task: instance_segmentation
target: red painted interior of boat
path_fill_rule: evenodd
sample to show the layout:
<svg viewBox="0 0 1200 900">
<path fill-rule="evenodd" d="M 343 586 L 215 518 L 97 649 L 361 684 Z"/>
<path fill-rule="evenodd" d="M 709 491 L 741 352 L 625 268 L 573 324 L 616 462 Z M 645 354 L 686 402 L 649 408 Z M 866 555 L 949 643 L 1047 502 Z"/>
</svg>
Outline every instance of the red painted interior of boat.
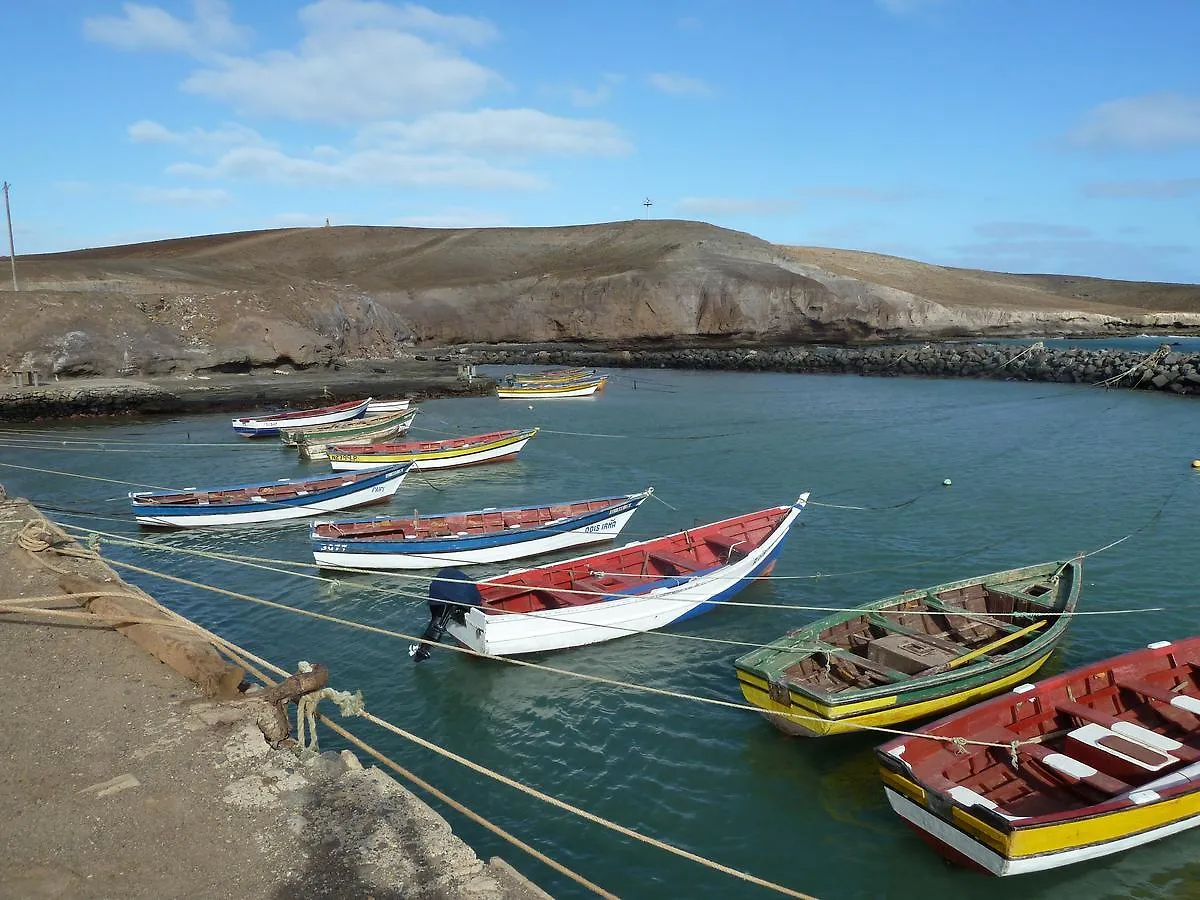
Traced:
<svg viewBox="0 0 1200 900">
<path fill-rule="evenodd" d="M 583 606 L 605 601 L 608 595 L 623 593 L 644 593 L 665 581 L 720 567 L 754 550 L 774 532 L 790 511 L 790 507 L 776 507 L 705 525 L 649 541 L 491 579 L 479 584 L 483 610 L 489 613 L 528 613 L 569 606 Z"/>
<path fill-rule="evenodd" d="M 1177 641 L 1164 648 L 1148 648 L 1068 672 L 1039 683 L 1033 690 L 1009 694 L 938 721 L 921 731 L 944 737 L 960 737 L 1006 745 L 1014 739 L 1024 742 L 1018 747 L 1018 765 L 1014 767 L 1009 749 L 968 746 L 962 755 L 948 742 L 907 738 L 887 743 L 882 749 L 904 743 L 903 760 L 923 785 L 944 792 L 958 784 L 995 803 L 1006 815 L 1026 817 L 1019 826 L 1040 824 L 1133 805 L 1127 794 L 1152 783 L 1156 792 L 1163 796 L 1197 790 L 1200 771 L 1177 784 L 1163 784 L 1159 780 L 1200 761 L 1200 636 Z M 1131 725 L 1180 744 L 1176 749 L 1127 754 L 1119 741 L 1129 737 Z M 1069 775 L 1048 756 L 1062 754 L 1095 770 L 1095 775 Z M 1086 748 L 1080 737 L 1088 724 L 1102 727 L 1087 729 L 1107 737 Z M 1195 713 L 1177 704 L 1181 697 L 1193 698 Z M 1103 735 L 1117 724 L 1121 734 Z M 1087 758 L 1075 755 L 1083 748 Z"/>
<path fill-rule="evenodd" d="M 276 501 L 290 500 L 302 496 L 309 496 L 347 484 L 365 480 L 378 474 L 377 470 L 364 470 L 356 472 L 342 472 L 307 480 L 225 490 L 185 491 L 166 494 L 157 494 L 134 498 L 138 503 L 175 506 L 204 505 L 214 506 L 243 504 L 251 501 L 252 497 L 261 497 Z"/>
</svg>

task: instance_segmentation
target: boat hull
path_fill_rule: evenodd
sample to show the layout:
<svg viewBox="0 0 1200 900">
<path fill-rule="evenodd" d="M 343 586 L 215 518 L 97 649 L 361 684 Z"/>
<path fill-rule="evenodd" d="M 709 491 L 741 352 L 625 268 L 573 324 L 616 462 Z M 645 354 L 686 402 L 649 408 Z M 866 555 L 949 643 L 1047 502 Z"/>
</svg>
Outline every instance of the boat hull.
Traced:
<svg viewBox="0 0 1200 900">
<path fill-rule="evenodd" d="M 139 502 L 131 494 L 131 504 L 135 519 L 139 524 L 152 527 L 181 528 L 258 524 L 293 520 L 388 501 L 398 490 L 408 470 L 398 468 L 396 472 L 379 472 L 380 477 L 338 490 L 311 494 L 295 502 L 275 502 L 265 498 L 245 504 L 223 508 L 219 506 L 183 506 L 172 509 L 169 505 Z"/>
<path fill-rule="evenodd" d="M 559 399 L 583 397 L 592 395 L 602 389 L 605 380 L 601 379 L 578 384 L 558 385 L 549 384 L 543 385 L 497 387 L 497 395 L 499 399 Z"/>
<path fill-rule="evenodd" d="M 507 561 L 612 540 L 619 535 L 642 501 L 644 496 L 613 512 L 602 515 L 582 517 L 583 521 L 569 530 L 542 528 L 463 539 L 439 539 L 394 541 L 314 540 L 314 560 L 323 568 L 390 570 L 412 570 Z"/>
<path fill-rule="evenodd" d="M 348 471 L 366 469 L 409 461 L 422 471 L 453 468 L 508 460 L 516 456 L 533 435 L 527 435 L 515 440 L 510 440 L 478 447 L 458 448 L 427 453 L 363 454 L 340 452 L 330 448 L 327 453 L 333 471 Z"/>
<path fill-rule="evenodd" d="M 366 400 L 359 403 L 335 409 L 314 410 L 311 415 L 282 414 L 235 418 L 232 422 L 234 432 L 245 437 L 277 437 L 282 429 L 318 426 L 353 420 L 364 417 L 370 400 Z"/>
<path fill-rule="evenodd" d="M 535 614 L 519 613 L 485 613 L 479 606 L 468 609 L 461 623 L 452 619 L 447 626 L 447 633 L 466 647 L 480 654 L 496 656 L 522 655 L 604 642 L 631 634 L 653 631 L 707 612 L 744 589 L 755 577 L 765 574 L 773 566 L 791 527 L 807 499 L 806 495 L 789 512 L 766 540 L 743 558 L 706 573 L 670 579 L 664 586 L 639 594 L 611 594 L 599 602 L 542 611 Z"/>
<path fill-rule="evenodd" d="M 950 693 L 936 693 L 924 699 L 896 694 L 839 707 L 820 703 L 808 697 L 792 695 L 787 705 L 773 697 L 768 683 L 761 677 L 738 671 L 739 686 L 746 701 L 757 708 L 771 724 L 789 735 L 803 737 L 821 737 L 857 731 L 872 727 L 889 727 L 955 710 L 995 695 L 1032 677 L 1047 662 L 1053 648 L 1032 658 L 966 682 L 956 682 Z"/>
<path fill-rule="evenodd" d="M 403 399 L 405 400 L 372 400 L 368 405 L 366 411 L 367 417 L 408 411 L 411 405 L 411 400 Z"/>
</svg>

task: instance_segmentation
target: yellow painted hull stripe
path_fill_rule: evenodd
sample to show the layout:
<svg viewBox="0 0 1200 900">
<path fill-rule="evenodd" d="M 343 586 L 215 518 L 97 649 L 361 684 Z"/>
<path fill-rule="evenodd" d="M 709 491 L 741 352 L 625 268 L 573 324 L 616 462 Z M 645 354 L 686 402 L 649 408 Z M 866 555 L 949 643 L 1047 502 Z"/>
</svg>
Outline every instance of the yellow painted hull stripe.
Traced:
<svg viewBox="0 0 1200 900">
<path fill-rule="evenodd" d="M 739 683 L 747 702 L 783 720 L 790 720 L 799 726 L 822 736 L 850 732 L 865 726 L 891 726 L 980 700 L 1026 680 L 1044 664 L 1050 655 L 1050 650 L 1027 666 L 1001 679 L 972 687 L 949 695 L 898 706 L 899 696 L 891 695 L 857 703 L 833 707 L 793 693 L 790 707 L 771 698 L 766 680 L 744 672 L 739 672 Z"/>
</svg>

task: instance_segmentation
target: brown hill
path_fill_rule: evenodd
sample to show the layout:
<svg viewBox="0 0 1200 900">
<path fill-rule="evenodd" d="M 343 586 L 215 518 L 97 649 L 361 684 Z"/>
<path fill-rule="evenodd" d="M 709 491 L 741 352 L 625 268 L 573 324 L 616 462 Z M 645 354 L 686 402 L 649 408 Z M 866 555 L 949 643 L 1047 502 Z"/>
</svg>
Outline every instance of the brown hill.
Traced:
<svg viewBox="0 0 1200 900">
<path fill-rule="evenodd" d="M 507 342 L 721 343 L 894 340 L 1200 326 L 1200 288 L 1054 276 L 1008 275 L 938 267 L 875 254 L 773 245 L 744 233 L 688 221 L 639 220 L 558 228 L 431 229 L 358 227 L 287 229 L 206 236 L 18 258 L 21 293 L 6 293 L 0 315 L 0 363 L 68 374 L 164 373 L 199 369 L 233 371 L 283 365 L 322 365 L 340 357 L 388 357 L 416 344 Z"/>
</svg>

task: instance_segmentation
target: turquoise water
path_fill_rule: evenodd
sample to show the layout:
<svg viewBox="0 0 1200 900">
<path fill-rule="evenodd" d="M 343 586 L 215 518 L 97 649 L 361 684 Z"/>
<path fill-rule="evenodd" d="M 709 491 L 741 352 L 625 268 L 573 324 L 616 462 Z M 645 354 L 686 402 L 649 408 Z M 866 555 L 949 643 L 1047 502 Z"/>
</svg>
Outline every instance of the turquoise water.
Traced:
<svg viewBox="0 0 1200 900">
<path fill-rule="evenodd" d="M 433 512 L 605 495 L 653 486 L 662 502 L 644 503 L 622 537 L 631 540 L 793 500 L 804 490 L 813 496 L 783 551 L 773 579 L 739 595 L 757 607 L 721 609 L 674 629 L 541 656 L 544 664 L 704 697 L 740 702 L 731 662 L 746 649 L 823 614 L 795 607 L 843 607 L 923 585 L 1104 549 L 1087 560 L 1081 611 L 1166 608 L 1161 612 L 1079 617 L 1047 670 L 1056 671 L 1162 639 L 1195 633 L 1200 600 L 1200 470 L 1200 405 L 1193 399 L 1065 385 L 837 376 L 619 371 L 598 398 L 527 403 L 482 398 L 423 403 L 413 435 L 460 434 L 537 424 L 544 429 L 515 462 L 406 480 L 391 510 Z M 787 738 L 751 712 L 644 694 L 442 651 L 413 667 L 401 641 L 311 620 L 139 575 L 132 580 L 199 622 L 290 669 L 300 659 L 325 662 L 337 688 L 362 690 L 371 711 L 436 743 L 584 809 L 737 869 L 826 898 L 911 898 L 957 894 L 974 898 L 1184 896 L 1200 874 L 1200 833 L 1187 834 L 1104 860 L 1040 875 L 998 880 L 946 865 L 888 810 L 875 772 L 870 734 L 810 741 Z M 0 466 L 0 482 L 55 512 L 61 522 L 149 538 L 164 551 L 105 546 L 109 556 L 249 594 L 413 634 L 426 623 L 423 579 L 357 575 L 338 585 L 168 551 L 211 550 L 302 562 L 310 559 L 306 524 L 190 533 L 139 533 L 130 527 L 125 486 Z M 72 424 L 0 437 L 0 462 L 154 486 L 222 485 L 324 471 L 269 443 L 234 440 L 227 415 L 121 423 Z M 767 897 L 772 893 L 604 830 L 488 780 L 361 722 L 353 730 L 446 792 L 607 889 L 625 897 Z M 557 897 L 587 896 L 586 892 L 451 811 L 440 810 L 482 856 L 501 854 Z"/>
</svg>

